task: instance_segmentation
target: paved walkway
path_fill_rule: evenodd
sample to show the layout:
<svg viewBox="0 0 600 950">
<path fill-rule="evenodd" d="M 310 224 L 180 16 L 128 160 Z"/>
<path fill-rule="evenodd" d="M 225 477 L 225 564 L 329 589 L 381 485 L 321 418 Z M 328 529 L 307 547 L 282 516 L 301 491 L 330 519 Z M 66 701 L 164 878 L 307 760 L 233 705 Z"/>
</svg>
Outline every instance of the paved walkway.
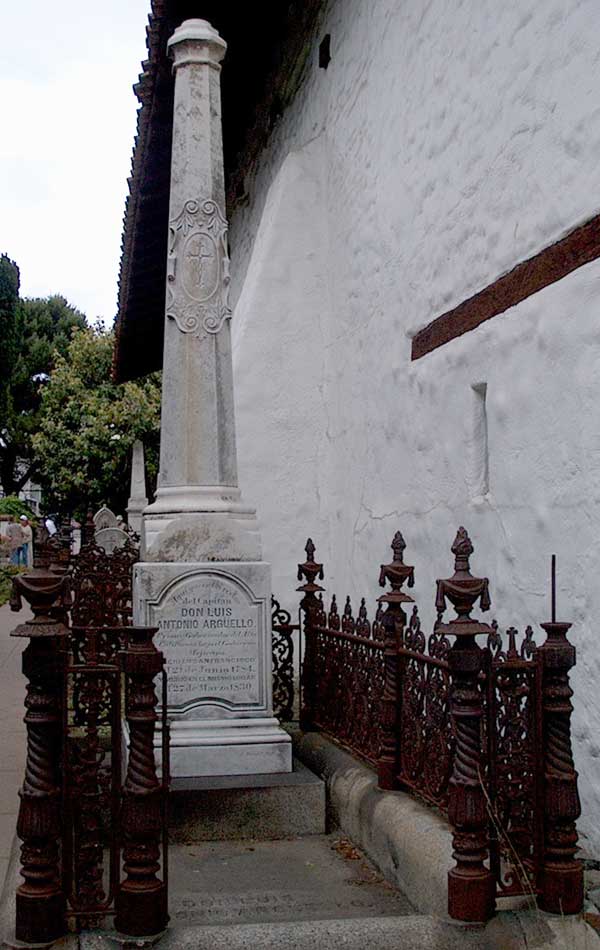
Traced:
<svg viewBox="0 0 600 950">
<path fill-rule="evenodd" d="M 21 654 L 28 641 L 10 637 L 10 633 L 16 626 L 32 616 L 28 607 L 17 613 L 10 612 L 9 605 L 0 607 L 0 892 L 4 882 L 11 848 L 15 833 L 19 801 L 18 790 L 22 782 L 26 749 L 26 735 L 23 721 L 26 680 L 21 671 Z"/>
</svg>

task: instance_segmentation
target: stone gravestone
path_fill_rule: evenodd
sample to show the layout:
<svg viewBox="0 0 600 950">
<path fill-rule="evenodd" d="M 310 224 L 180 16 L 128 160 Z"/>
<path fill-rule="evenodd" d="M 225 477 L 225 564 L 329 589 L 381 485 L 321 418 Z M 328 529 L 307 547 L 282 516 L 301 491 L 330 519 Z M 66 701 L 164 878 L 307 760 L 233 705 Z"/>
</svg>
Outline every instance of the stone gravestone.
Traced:
<svg viewBox="0 0 600 950">
<path fill-rule="evenodd" d="M 113 512 L 108 507 L 102 506 L 93 517 L 95 532 L 107 528 L 117 527 L 117 519 Z"/>
<path fill-rule="evenodd" d="M 171 728 L 171 772 L 176 777 L 291 772 L 291 738 L 279 725 L 272 710 L 272 658 L 270 612 L 271 572 L 262 555 L 256 512 L 243 503 L 238 485 L 228 295 L 229 276 L 220 117 L 220 66 L 226 43 L 205 20 L 185 20 L 168 43 L 174 60 L 175 84 L 161 424 L 160 467 L 156 499 L 143 513 L 141 562 L 134 568 L 134 622 L 158 626 L 157 646 L 165 653 L 168 677 L 168 712 Z"/>
<path fill-rule="evenodd" d="M 106 507 L 102 507 L 94 516 L 95 533 L 94 534 L 94 543 L 99 547 L 103 548 L 107 554 L 112 554 L 115 549 L 122 546 L 128 538 L 127 532 L 118 526 L 118 522 L 116 517 L 112 511 Z"/>
<path fill-rule="evenodd" d="M 171 720 L 171 751 L 172 771 L 174 776 L 211 775 L 235 775 L 290 771 L 290 743 L 282 736 L 272 712 L 269 572 L 267 564 L 250 563 L 229 565 L 222 563 L 189 565 L 189 570 L 182 572 L 180 564 L 162 565 L 156 573 L 144 570 L 146 622 L 160 629 L 155 641 L 167 658 L 169 715 Z"/>
</svg>

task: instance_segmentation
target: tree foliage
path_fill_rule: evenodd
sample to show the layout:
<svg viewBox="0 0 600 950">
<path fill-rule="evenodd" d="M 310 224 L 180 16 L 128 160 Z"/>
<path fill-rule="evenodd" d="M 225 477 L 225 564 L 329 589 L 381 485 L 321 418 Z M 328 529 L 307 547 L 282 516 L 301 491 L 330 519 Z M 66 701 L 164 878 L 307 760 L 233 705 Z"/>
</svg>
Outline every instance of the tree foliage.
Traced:
<svg viewBox="0 0 600 950">
<path fill-rule="evenodd" d="M 6 496 L 0 499 L 0 515 L 8 515 L 17 517 L 24 515 L 33 523 L 37 523 L 37 519 L 29 506 L 23 501 L 16 496 Z"/>
<path fill-rule="evenodd" d="M 1 254 L 0 259 L 0 430 L 2 420 L 6 415 L 8 404 L 8 397 L 11 367 L 13 366 L 16 354 L 17 328 L 17 311 L 19 299 L 19 270 L 15 262 L 9 259 L 6 254 Z"/>
<path fill-rule="evenodd" d="M 39 465 L 39 477 L 46 494 L 46 503 L 58 509 L 77 512 L 81 518 L 88 506 L 96 508 L 105 503 L 118 513 L 124 510 L 129 493 L 132 443 L 138 438 L 144 440 L 148 473 L 151 480 L 156 476 L 160 419 L 160 378 L 156 373 L 139 381 L 118 385 L 112 383 L 111 370 L 114 335 L 98 324 L 75 332 L 66 354 L 57 356 L 54 370 L 43 391 L 39 419 L 39 430 L 33 441 Z"/>
<path fill-rule="evenodd" d="M 37 431 L 42 391 L 54 366 L 57 353 L 66 357 L 73 329 L 86 327 L 86 317 L 69 304 L 64 297 L 57 295 L 46 298 L 18 299 L 19 273 L 16 265 L 4 255 L 0 260 L 0 369 L 3 382 L 0 391 L 0 481 L 5 494 L 16 494 L 34 473 L 36 465 L 33 453 L 33 434 Z"/>
</svg>

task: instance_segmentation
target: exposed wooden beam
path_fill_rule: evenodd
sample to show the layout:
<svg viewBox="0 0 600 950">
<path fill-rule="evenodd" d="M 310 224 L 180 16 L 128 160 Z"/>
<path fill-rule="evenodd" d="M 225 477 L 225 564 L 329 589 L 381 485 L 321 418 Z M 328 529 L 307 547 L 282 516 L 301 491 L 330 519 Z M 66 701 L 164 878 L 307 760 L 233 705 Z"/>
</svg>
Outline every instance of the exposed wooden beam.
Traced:
<svg viewBox="0 0 600 950">
<path fill-rule="evenodd" d="M 547 286 L 559 280 L 576 269 L 600 257 L 600 215 L 596 215 L 584 224 L 571 231 L 566 237 L 547 247 L 531 258 L 521 263 L 476 294 L 449 311 L 439 316 L 416 334 L 412 342 L 412 360 L 416 360 L 510 308 Z"/>
</svg>

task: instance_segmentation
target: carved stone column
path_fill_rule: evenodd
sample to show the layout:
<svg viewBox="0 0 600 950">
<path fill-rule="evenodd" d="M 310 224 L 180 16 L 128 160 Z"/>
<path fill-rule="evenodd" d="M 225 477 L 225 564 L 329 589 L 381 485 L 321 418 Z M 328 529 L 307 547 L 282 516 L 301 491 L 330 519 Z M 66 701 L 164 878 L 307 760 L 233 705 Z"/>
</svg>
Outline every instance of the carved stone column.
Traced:
<svg viewBox="0 0 600 950">
<path fill-rule="evenodd" d="M 413 602 L 413 598 L 401 591 L 402 586 L 407 580 L 409 588 L 414 586 L 414 567 L 403 564 L 403 556 L 406 545 L 402 535 L 398 530 L 392 542 L 393 561 L 389 564 L 381 566 L 379 581 L 380 586 L 390 583 L 392 590 L 379 598 L 379 603 L 388 605 L 382 619 L 385 636 L 385 681 L 383 698 L 382 746 L 378 764 L 378 784 L 381 789 L 392 789 L 396 787 L 399 761 L 399 731 L 398 727 L 399 711 L 399 661 L 398 650 L 407 618 L 402 603 Z"/>
<path fill-rule="evenodd" d="M 306 580 L 304 584 L 296 589 L 304 595 L 300 603 L 300 607 L 304 615 L 304 652 L 302 664 L 301 686 L 302 690 L 302 704 L 300 714 L 300 727 L 305 731 L 309 731 L 314 728 L 315 682 L 315 647 L 314 634 L 315 618 L 320 606 L 317 594 L 325 589 L 315 582 L 316 578 L 323 579 L 323 564 L 315 562 L 315 547 L 312 539 L 308 538 L 305 549 L 307 560 L 302 564 L 298 564 L 298 581 Z"/>
<path fill-rule="evenodd" d="M 575 665 L 576 655 L 575 647 L 566 639 L 570 623 L 550 622 L 541 625 L 548 637 L 539 650 L 542 658 L 544 786 L 544 854 L 541 878 L 541 892 L 538 902 L 541 908 L 551 913 L 562 914 L 580 913 L 583 905 L 583 868 L 580 861 L 575 860 L 578 839 L 576 821 L 581 812 L 577 783 L 578 774 L 575 769 L 572 752 L 570 722 L 572 710 L 571 698 L 573 694 L 569 684 L 569 671 Z"/>
<path fill-rule="evenodd" d="M 237 477 L 232 360 L 228 296 L 229 276 L 223 171 L 220 89 L 220 65 L 227 45 L 207 21 L 195 19 L 182 22 L 169 41 L 175 75 L 163 371 L 160 465 L 156 500 L 144 510 L 140 561 L 134 572 L 134 623 L 160 627 L 157 643 L 165 654 L 168 672 L 168 708 L 172 731 L 172 774 L 179 778 L 285 772 L 292 771 L 291 739 L 272 714 L 272 642 L 270 625 L 271 569 L 263 560 L 256 512 L 242 503 Z"/>
<path fill-rule="evenodd" d="M 126 679 L 126 717 L 129 730 L 129 752 L 127 772 L 123 792 L 121 827 L 124 844 L 123 858 L 126 877 L 117 894 L 115 926 L 120 933 L 133 936 L 152 936 L 161 933 L 168 923 L 166 882 L 158 878 L 162 825 L 164 813 L 162 797 L 165 793 L 157 776 L 154 749 L 154 738 L 157 701 L 154 680 L 162 668 L 163 658 L 152 642 L 156 628 L 133 627 L 127 630 L 127 643 L 122 656 L 122 669 Z"/>
<path fill-rule="evenodd" d="M 145 510 L 142 552 L 143 560 L 211 560 L 202 549 L 202 539 L 215 520 L 196 516 L 225 514 L 228 530 L 238 536 L 227 560 L 260 558 L 260 543 L 253 510 L 242 505 L 238 486 L 229 303 L 229 267 L 222 145 L 220 71 L 227 44 L 206 20 L 189 19 L 176 29 L 167 46 L 172 56 L 175 81 L 165 328 L 164 337 L 160 464 L 156 501 Z M 187 531 L 178 537 L 176 557 L 170 537 L 178 517 L 186 514 Z"/>
<path fill-rule="evenodd" d="M 23 883 L 17 888 L 15 938 L 28 944 L 41 944 L 56 939 L 65 932 L 65 898 L 61 883 L 59 848 L 61 829 L 61 700 L 63 654 L 60 644 L 68 630 L 53 613 L 60 606 L 65 588 L 65 578 L 54 575 L 47 568 L 47 562 L 36 556 L 33 570 L 14 579 L 10 608 L 20 611 L 23 597 L 28 601 L 34 614 L 33 620 L 20 625 L 13 631 L 12 636 L 29 638 L 30 642 L 23 654 L 23 673 L 28 679 L 25 722 L 27 727 L 27 759 L 16 832 L 22 843 L 21 854 Z"/>
<path fill-rule="evenodd" d="M 476 641 L 476 635 L 490 635 L 492 627 L 470 618 L 470 613 L 478 599 L 482 610 L 489 610 L 490 602 L 487 578 L 473 578 L 469 568 L 469 560 L 473 547 L 466 531 L 461 526 L 451 549 L 455 556 L 455 572 L 452 578 L 437 581 L 436 607 L 438 612 L 437 630 L 443 635 L 456 637 L 447 657 L 452 678 L 451 709 L 456 736 L 456 748 L 452 775 L 449 785 L 449 819 L 453 829 L 453 856 L 457 864 L 448 874 L 448 912 L 455 919 L 473 922 L 484 922 L 493 914 L 495 901 L 495 882 L 492 873 L 484 864 L 488 857 L 488 817 L 483 786 L 483 764 L 481 750 L 481 735 L 483 711 L 482 696 L 479 680 L 483 654 Z M 446 624 L 440 622 L 447 598 L 457 613 L 456 619 Z"/>
</svg>

